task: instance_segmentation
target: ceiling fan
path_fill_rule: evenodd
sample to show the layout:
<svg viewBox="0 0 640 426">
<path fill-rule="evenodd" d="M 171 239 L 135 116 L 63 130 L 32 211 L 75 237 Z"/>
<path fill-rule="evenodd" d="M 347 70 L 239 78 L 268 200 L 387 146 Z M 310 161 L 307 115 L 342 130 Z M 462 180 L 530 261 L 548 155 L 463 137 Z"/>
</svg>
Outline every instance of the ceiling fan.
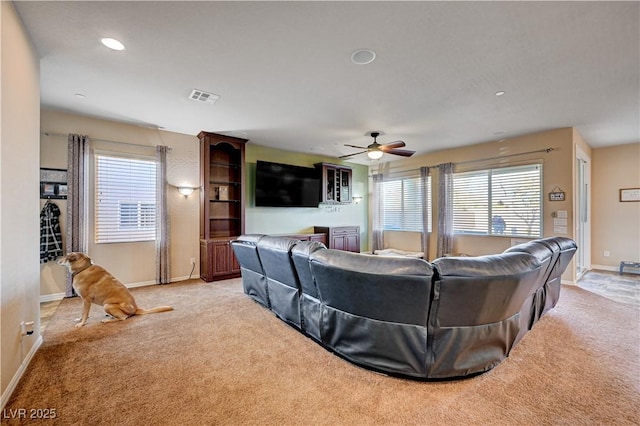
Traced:
<svg viewBox="0 0 640 426">
<path fill-rule="evenodd" d="M 416 151 L 397 149 L 405 146 L 405 142 L 399 141 L 392 142 L 382 145 L 375 141 L 380 134 L 379 132 L 371 132 L 370 134 L 374 139 L 373 143 L 365 147 L 346 144 L 344 146 L 362 149 L 363 151 L 337 157 L 341 159 L 350 157 L 364 153 L 366 153 L 369 158 L 374 160 L 379 159 L 386 153 L 408 157 L 412 156 Z"/>
</svg>

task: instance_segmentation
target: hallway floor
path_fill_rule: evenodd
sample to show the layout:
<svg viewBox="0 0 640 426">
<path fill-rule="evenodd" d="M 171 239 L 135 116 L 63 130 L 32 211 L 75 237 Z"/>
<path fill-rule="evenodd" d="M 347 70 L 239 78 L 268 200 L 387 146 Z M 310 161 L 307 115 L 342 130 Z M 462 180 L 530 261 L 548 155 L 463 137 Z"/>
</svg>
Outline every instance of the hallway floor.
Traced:
<svg viewBox="0 0 640 426">
<path fill-rule="evenodd" d="M 602 296 L 615 301 L 635 306 L 636 308 L 640 308 L 640 274 L 628 273 L 620 274 L 616 272 L 597 270 L 591 270 L 584 275 L 578 282 L 578 286 Z"/>
</svg>

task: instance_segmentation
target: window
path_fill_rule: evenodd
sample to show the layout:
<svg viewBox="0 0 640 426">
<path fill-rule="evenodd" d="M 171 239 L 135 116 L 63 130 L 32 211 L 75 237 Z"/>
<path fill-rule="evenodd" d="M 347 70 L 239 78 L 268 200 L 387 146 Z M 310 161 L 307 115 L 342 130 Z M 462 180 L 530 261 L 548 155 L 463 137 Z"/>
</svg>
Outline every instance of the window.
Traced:
<svg viewBox="0 0 640 426">
<path fill-rule="evenodd" d="M 542 207 L 542 164 L 530 165 L 461 173 L 454 173 L 453 178 L 453 186 L 454 232 L 460 234 L 495 235 L 501 235 L 531 237 L 540 237 L 542 233 L 541 211 Z"/>
<path fill-rule="evenodd" d="M 382 192 L 384 209 L 383 226 L 384 230 L 412 231 L 423 232 L 423 209 L 426 208 L 428 216 L 428 232 L 431 232 L 431 178 L 429 175 L 427 182 L 427 195 L 426 206 L 422 205 L 421 195 L 422 191 L 421 177 L 413 177 L 383 181 L 382 186 Z"/>
<path fill-rule="evenodd" d="M 96 182 L 95 217 L 95 243 L 131 242 L 155 240 L 156 228 L 155 224 L 156 210 L 156 161 L 121 157 L 109 155 L 96 154 L 95 159 Z"/>
</svg>

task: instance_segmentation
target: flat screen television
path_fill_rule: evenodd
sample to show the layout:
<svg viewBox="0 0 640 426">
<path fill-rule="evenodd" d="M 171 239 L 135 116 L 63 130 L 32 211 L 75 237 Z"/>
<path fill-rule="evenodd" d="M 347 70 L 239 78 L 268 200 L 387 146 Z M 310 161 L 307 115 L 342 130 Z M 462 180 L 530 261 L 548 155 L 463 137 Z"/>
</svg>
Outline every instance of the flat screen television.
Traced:
<svg viewBox="0 0 640 426">
<path fill-rule="evenodd" d="M 317 207 L 320 201 L 320 191 L 321 179 L 320 172 L 314 168 L 305 167 L 269 162 L 258 160 L 256 165 L 255 206 L 260 207 Z"/>
</svg>

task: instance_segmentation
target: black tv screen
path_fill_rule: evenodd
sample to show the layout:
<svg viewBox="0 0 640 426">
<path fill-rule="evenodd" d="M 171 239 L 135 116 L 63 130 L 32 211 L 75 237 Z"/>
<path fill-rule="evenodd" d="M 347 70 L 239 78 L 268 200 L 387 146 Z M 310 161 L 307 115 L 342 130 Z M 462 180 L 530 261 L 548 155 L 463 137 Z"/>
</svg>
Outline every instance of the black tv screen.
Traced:
<svg viewBox="0 0 640 426">
<path fill-rule="evenodd" d="M 262 161 L 258 160 L 256 167 L 255 205 L 260 207 L 317 207 L 320 201 L 320 173 L 314 168 L 303 167 Z"/>
</svg>

